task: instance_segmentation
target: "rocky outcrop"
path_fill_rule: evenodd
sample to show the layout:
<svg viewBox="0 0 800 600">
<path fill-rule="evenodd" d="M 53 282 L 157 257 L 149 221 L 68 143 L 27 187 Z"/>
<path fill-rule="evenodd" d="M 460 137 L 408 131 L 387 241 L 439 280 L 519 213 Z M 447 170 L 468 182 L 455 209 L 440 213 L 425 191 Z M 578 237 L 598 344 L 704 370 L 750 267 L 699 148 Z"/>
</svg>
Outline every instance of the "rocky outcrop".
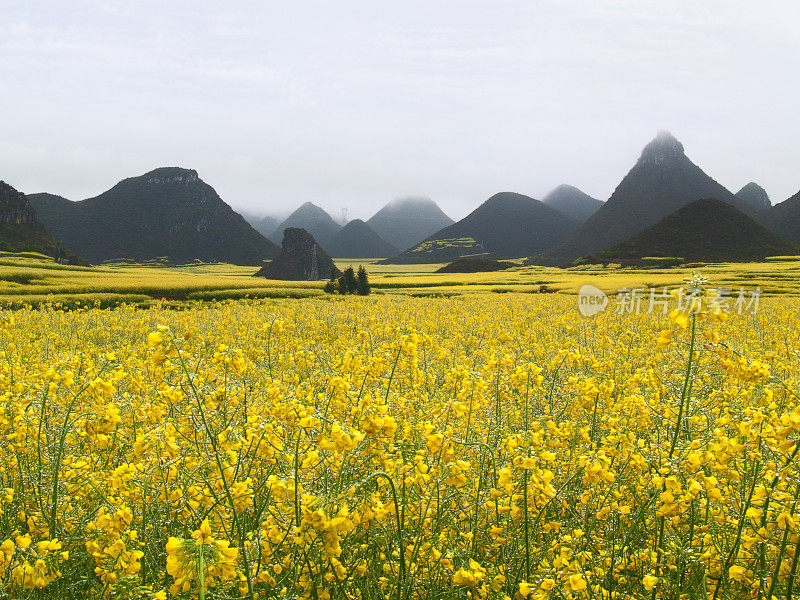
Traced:
<svg viewBox="0 0 800 600">
<path fill-rule="evenodd" d="M 36 252 L 50 256 L 58 261 L 73 264 L 86 264 L 85 260 L 73 253 L 52 237 L 39 220 L 35 211 L 25 195 L 3 181 L 0 181 L 0 250 L 10 252 Z"/>
<path fill-rule="evenodd" d="M 9 185 L 4 182 L 0 181 L 0 223 L 15 225 L 25 225 L 35 227 L 41 227 L 35 211 L 28 201 L 25 195 L 19 192 Z"/>
<path fill-rule="evenodd" d="M 281 254 L 263 267 L 254 275 L 271 279 L 288 280 L 323 280 L 341 275 L 331 259 L 317 243 L 312 235 L 303 228 L 285 228 Z"/>
</svg>

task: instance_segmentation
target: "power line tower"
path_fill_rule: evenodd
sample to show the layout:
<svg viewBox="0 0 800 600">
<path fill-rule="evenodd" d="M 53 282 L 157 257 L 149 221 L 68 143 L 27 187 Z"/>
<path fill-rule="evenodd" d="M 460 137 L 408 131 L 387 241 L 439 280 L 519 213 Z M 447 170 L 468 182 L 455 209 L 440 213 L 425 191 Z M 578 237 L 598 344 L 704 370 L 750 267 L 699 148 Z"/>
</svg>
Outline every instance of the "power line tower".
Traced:
<svg viewBox="0 0 800 600">
<path fill-rule="evenodd" d="M 342 225 L 346 225 L 348 221 L 348 208 L 343 206 L 341 209 L 342 221 Z"/>
<path fill-rule="evenodd" d="M 319 279 L 318 269 L 318 265 L 317 248 L 315 243 L 312 252 L 312 257 L 310 274 L 309 279 L 311 280 L 315 280 Z"/>
</svg>

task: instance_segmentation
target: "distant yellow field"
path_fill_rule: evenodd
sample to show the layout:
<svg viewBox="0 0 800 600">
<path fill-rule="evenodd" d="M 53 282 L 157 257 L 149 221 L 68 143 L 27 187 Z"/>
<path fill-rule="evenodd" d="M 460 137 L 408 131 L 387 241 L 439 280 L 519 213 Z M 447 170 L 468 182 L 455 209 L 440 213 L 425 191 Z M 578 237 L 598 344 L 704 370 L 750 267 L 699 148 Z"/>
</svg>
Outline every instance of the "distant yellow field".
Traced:
<svg viewBox="0 0 800 600">
<path fill-rule="evenodd" d="M 108 265 L 93 267 L 76 267 L 57 264 L 43 255 L 0 255 L 0 305 L 9 306 L 49 303 L 108 306 L 129 303 L 143 305 L 154 302 L 180 303 L 189 300 L 221 300 L 243 298 L 290 298 L 317 296 L 322 294 L 323 281 L 276 281 L 252 276 L 257 269 L 226 264 L 202 264 L 174 267 L 143 265 Z M 589 283 L 610 294 L 624 288 L 647 288 L 678 285 L 696 270 L 709 277 L 711 285 L 738 290 L 741 286 L 750 289 L 759 288 L 765 296 L 800 296 L 800 260 L 789 258 L 758 263 L 697 265 L 691 268 L 644 269 L 592 266 L 566 269 L 521 266 L 493 273 L 443 274 L 434 273 L 440 264 L 410 265 L 383 265 L 374 259 L 336 261 L 340 268 L 366 266 L 374 293 L 422 296 L 449 296 L 489 292 L 502 293 L 512 292 L 527 293 L 555 292 L 574 295 L 582 285 Z"/>
<path fill-rule="evenodd" d="M 43 302 L 90 303 L 94 301 L 101 305 L 112 305 L 124 302 L 141 304 L 154 301 L 179 302 L 190 300 L 201 300 L 267 297 L 298 297 L 320 295 L 324 282 L 269 280 L 252 276 L 257 269 L 226 264 L 203 264 L 175 267 L 126 265 L 108 265 L 93 267 L 75 267 L 58 264 L 45 257 L 33 255 L 2 255 L 0 259 L 0 305 L 39 304 Z M 469 274 L 436 274 L 440 264 L 408 265 L 383 265 L 374 259 L 336 261 L 340 268 L 366 266 L 374 292 L 380 294 L 432 295 L 455 295 L 489 292 L 539 293 L 543 291 L 573 294 L 583 285 L 589 282 L 609 294 L 623 288 L 646 288 L 678 285 L 696 270 L 708 276 L 712 285 L 734 289 L 759 287 L 766 296 L 800 294 L 800 260 L 789 258 L 758 263 L 697 265 L 691 268 L 644 269 L 592 266 L 567 269 L 519 266 L 506 271 Z"/>
</svg>

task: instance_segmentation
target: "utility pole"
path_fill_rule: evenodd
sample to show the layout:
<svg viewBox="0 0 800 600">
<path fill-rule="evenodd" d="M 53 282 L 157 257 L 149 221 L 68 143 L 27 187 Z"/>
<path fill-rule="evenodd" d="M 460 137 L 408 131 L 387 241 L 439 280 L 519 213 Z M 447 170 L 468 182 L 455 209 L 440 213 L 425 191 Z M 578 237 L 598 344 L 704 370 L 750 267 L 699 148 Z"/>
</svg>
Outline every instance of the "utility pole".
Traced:
<svg viewBox="0 0 800 600">
<path fill-rule="evenodd" d="M 312 252 L 312 258 L 310 276 L 310 280 L 315 280 L 319 279 L 318 270 L 318 264 L 316 244 L 314 244 Z"/>
</svg>

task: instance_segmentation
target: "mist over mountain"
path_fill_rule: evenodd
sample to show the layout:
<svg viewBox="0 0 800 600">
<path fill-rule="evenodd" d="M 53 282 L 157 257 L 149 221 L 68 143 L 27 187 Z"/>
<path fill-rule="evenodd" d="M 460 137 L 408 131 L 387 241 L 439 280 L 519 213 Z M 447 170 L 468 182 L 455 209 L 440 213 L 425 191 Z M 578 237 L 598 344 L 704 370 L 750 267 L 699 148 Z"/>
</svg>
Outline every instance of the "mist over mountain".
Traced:
<svg viewBox="0 0 800 600">
<path fill-rule="evenodd" d="M 597 257 L 607 261 L 637 259 L 645 257 L 680 257 L 687 261 L 720 262 L 750 261 L 761 260 L 768 256 L 800 254 L 800 247 L 780 237 L 756 222 L 741 211 L 727 203 L 714 199 L 707 198 L 691 202 L 625 241 L 599 253 Z"/>
<path fill-rule="evenodd" d="M 258 232 L 265 237 L 268 237 L 274 233 L 279 224 L 279 220 L 272 216 L 253 216 L 255 215 L 241 213 L 245 220 Z"/>
<path fill-rule="evenodd" d="M 71 264 L 85 264 L 85 261 L 58 241 L 46 230 L 26 196 L 4 181 L 0 181 L 0 250 L 8 252 L 37 252 Z"/>
<path fill-rule="evenodd" d="M 386 262 L 391 263 L 426 263 L 449 262 L 463 256 L 487 253 L 491 258 L 516 258 L 530 256 L 549 248 L 578 227 L 577 221 L 535 199 L 518 193 L 504 192 L 493 195 L 463 219 L 435 233 L 424 241 Z"/>
<path fill-rule="evenodd" d="M 735 195 L 752 207 L 759 210 L 766 210 L 771 208 L 772 206 L 771 202 L 767 193 L 763 188 L 754 182 L 750 182 L 740 189 Z"/>
<path fill-rule="evenodd" d="M 606 203 L 578 229 L 561 242 L 532 261 L 537 264 L 565 265 L 580 257 L 597 252 L 621 242 L 689 203 L 702 198 L 715 198 L 736 207 L 752 218 L 760 221 L 765 217 L 746 202 L 738 198 L 706 174 L 685 155 L 683 145 L 667 131 L 661 131 L 642 151 L 637 163 L 623 179 Z"/>
<path fill-rule="evenodd" d="M 238 214 L 220 198 L 212 187 L 201 180 L 195 170 L 173 167 L 157 168 L 143 175 L 123 180 L 99 196 L 76 202 L 50 194 L 33 194 L 28 197 L 44 224 L 53 234 L 92 262 L 116 260 L 146 261 L 158 258 L 173 263 L 184 263 L 196 260 L 261 266 L 263 260 L 278 255 L 278 247 L 258 233 Z"/>
<path fill-rule="evenodd" d="M 603 202 L 586 194 L 576 187 L 566 184 L 561 184 L 545 196 L 542 200 L 543 203 L 561 212 L 582 224 L 603 206 Z"/>
<path fill-rule="evenodd" d="M 366 222 L 378 235 L 390 244 L 400 250 L 405 250 L 417 244 L 436 232 L 454 222 L 451 218 L 446 215 L 434 201 L 428 198 L 411 197 L 393 200 L 384 206 Z"/>
<path fill-rule="evenodd" d="M 384 240 L 362 220 L 356 219 L 349 222 L 329 240 L 325 248 L 328 253 L 335 258 L 386 258 L 396 255 L 399 250 Z"/>
<path fill-rule="evenodd" d="M 281 243 L 284 236 L 284 230 L 288 228 L 300 228 L 305 230 L 314 237 L 315 241 L 324 248 L 327 243 L 342 227 L 325 210 L 310 202 L 306 202 L 293 212 L 275 228 L 269 239 L 277 243 Z"/>
</svg>

